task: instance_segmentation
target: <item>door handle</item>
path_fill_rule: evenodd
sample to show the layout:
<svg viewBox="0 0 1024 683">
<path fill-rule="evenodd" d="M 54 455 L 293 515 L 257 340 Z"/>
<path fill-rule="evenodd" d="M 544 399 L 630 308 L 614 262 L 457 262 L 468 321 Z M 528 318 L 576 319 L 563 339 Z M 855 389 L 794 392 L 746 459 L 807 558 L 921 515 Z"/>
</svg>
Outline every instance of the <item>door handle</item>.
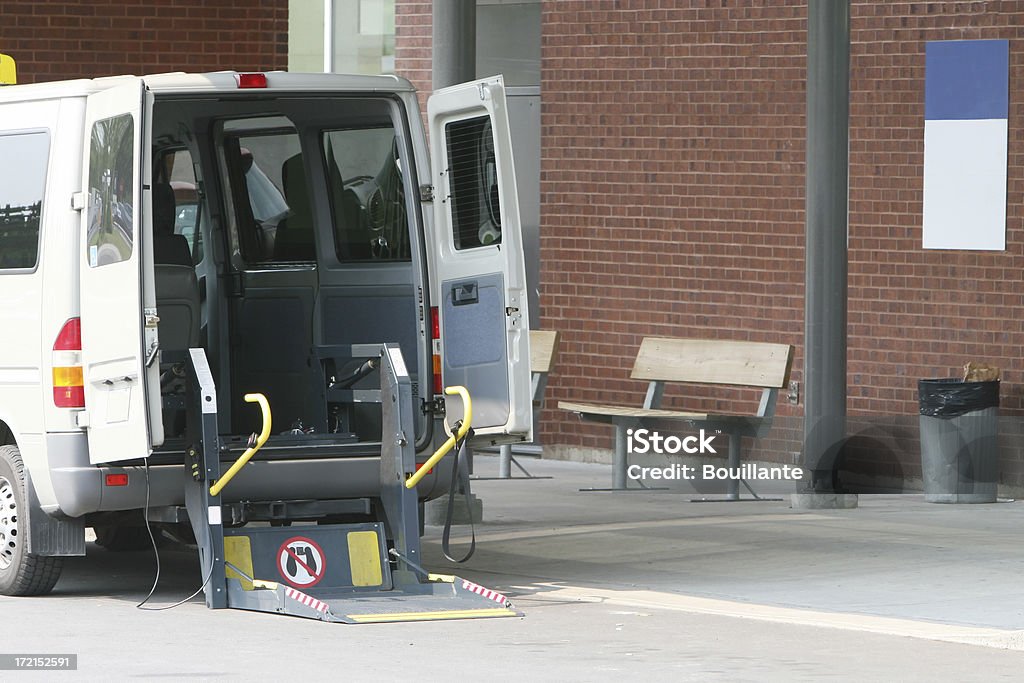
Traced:
<svg viewBox="0 0 1024 683">
<path fill-rule="evenodd" d="M 453 305 L 457 306 L 473 304 L 479 302 L 479 290 L 477 282 L 474 281 L 470 282 L 466 282 L 453 285 L 452 294 Z"/>
</svg>

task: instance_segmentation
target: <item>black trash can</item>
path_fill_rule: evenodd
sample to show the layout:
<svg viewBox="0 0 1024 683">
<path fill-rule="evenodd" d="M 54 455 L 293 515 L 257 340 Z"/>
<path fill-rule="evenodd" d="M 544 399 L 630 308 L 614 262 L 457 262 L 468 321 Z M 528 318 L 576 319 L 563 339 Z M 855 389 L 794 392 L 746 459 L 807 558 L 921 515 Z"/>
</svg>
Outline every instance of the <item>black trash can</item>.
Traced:
<svg viewBox="0 0 1024 683">
<path fill-rule="evenodd" d="M 997 500 L 998 458 L 997 445 L 998 425 L 999 381 L 966 382 L 954 378 L 919 380 L 920 424 L 922 475 L 926 502 L 938 503 L 991 503 Z"/>
</svg>

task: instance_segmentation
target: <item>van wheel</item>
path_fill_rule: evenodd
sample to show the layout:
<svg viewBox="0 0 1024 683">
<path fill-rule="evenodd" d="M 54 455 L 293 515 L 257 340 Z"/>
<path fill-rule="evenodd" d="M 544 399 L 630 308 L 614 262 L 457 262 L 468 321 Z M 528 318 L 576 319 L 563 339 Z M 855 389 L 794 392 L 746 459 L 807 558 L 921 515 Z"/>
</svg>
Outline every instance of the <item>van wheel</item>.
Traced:
<svg viewBox="0 0 1024 683">
<path fill-rule="evenodd" d="M 63 557 L 38 556 L 28 553 L 26 545 L 28 530 L 28 506 L 25 488 L 24 466 L 17 446 L 0 446 L 0 594 L 11 596 L 43 595 L 50 592 L 59 579 L 63 563 Z"/>
<path fill-rule="evenodd" d="M 125 526 L 103 525 L 94 527 L 96 538 L 96 544 L 111 552 L 126 552 L 147 550 L 153 548 L 147 528 L 138 526 Z M 158 530 L 153 530 L 153 537 L 160 546 L 162 533 Z"/>
</svg>

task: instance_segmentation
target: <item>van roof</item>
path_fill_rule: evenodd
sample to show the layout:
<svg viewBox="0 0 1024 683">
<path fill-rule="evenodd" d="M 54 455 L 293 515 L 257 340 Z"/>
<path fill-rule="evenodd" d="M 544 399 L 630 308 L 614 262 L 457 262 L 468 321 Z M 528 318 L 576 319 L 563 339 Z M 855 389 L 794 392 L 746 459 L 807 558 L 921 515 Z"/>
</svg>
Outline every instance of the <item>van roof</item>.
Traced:
<svg viewBox="0 0 1024 683">
<path fill-rule="evenodd" d="M 267 80 L 266 91 L 290 92 L 354 91 L 410 92 L 414 89 L 406 79 L 391 75 L 371 76 L 344 74 L 274 72 L 264 72 Z M 82 96 L 117 86 L 136 77 L 128 75 L 97 78 L 48 82 L 0 87 L 0 102 L 47 99 Z M 197 74 L 179 72 L 148 75 L 140 77 L 151 91 L 163 93 L 238 92 L 238 71 L 222 71 Z"/>
</svg>

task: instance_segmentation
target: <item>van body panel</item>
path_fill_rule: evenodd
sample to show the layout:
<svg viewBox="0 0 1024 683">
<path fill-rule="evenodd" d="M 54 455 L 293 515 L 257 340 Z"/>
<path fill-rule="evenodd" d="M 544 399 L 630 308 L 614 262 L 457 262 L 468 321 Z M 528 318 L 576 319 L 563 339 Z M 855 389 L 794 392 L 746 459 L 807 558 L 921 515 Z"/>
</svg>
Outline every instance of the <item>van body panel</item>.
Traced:
<svg viewBox="0 0 1024 683">
<path fill-rule="evenodd" d="M 44 263 L 45 246 L 38 235 L 33 246 L 26 240 L 24 248 L 37 250 L 33 260 L 28 253 L 8 263 L 6 254 L 0 255 L 0 390 L 6 399 L 0 409 L 12 430 L 22 433 L 41 434 L 44 427 L 42 409 L 43 387 L 50 384 L 44 374 L 43 356 L 49 357 L 52 340 L 48 343 L 42 338 Z M 33 159 L 6 159 L 15 173 L 2 181 L 11 185 L 16 205 L 10 206 L 0 205 L 0 225 L 16 225 L 29 213 L 36 212 L 40 235 L 46 235 L 46 223 L 50 218 L 49 201 L 54 189 L 48 181 L 48 174 L 58 156 L 54 138 L 58 123 L 59 101 L 14 103 L 4 108 L 1 136 L 19 150 L 29 147 L 35 152 Z M 33 175 L 32 179 L 14 176 Z"/>
<path fill-rule="evenodd" d="M 52 405 L 50 360 L 53 338 L 48 335 L 49 321 L 67 302 L 72 289 L 67 287 L 67 296 L 57 299 L 55 312 L 42 304 L 46 299 L 45 285 L 51 273 L 45 266 L 49 254 L 59 254 L 61 248 L 50 236 L 50 227 L 60 220 L 53 208 L 61 184 L 52 175 L 59 165 L 60 100 L 13 102 L 3 108 L 3 124 L 0 135 L 4 139 L 32 140 L 32 158 L 5 159 L 16 176 L 4 178 L 5 189 L 13 193 L 13 200 L 0 203 L 0 232 L 6 232 L 9 219 L 15 224 L 29 211 L 37 211 L 38 231 L 33 247 L 36 251 L 33 262 L 9 263 L 7 254 L 0 254 L 0 395 L 0 419 L 10 430 L 12 439 L 19 446 L 24 466 L 40 473 L 34 481 L 40 499 L 54 500 L 42 437 L 46 427 L 45 408 L 47 401 Z M 40 204 L 33 209 L 28 209 L 28 203 L 40 200 Z M 29 198 L 26 182 L 35 190 Z"/>
<path fill-rule="evenodd" d="M 79 300 L 79 241 L 81 214 L 72 207 L 71 196 L 81 190 L 81 139 L 86 100 L 84 96 L 49 101 L 58 111 L 57 123 L 54 129 L 46 197 L 44 205 L 40 262 L 44 306 L 41 310 L 41 337 L 38 351 L 42 366 L 42 411 L 45 433 L 72 431 L 85 436 L 75 421 L 79 410 L 57 407 L 51 395 L 54 354 L 52 350 L 59 333 L 67 321 L 80 315 Z M 42 473 L 34 473 L 33 480 L 38 486 Z"/>
</svg>

